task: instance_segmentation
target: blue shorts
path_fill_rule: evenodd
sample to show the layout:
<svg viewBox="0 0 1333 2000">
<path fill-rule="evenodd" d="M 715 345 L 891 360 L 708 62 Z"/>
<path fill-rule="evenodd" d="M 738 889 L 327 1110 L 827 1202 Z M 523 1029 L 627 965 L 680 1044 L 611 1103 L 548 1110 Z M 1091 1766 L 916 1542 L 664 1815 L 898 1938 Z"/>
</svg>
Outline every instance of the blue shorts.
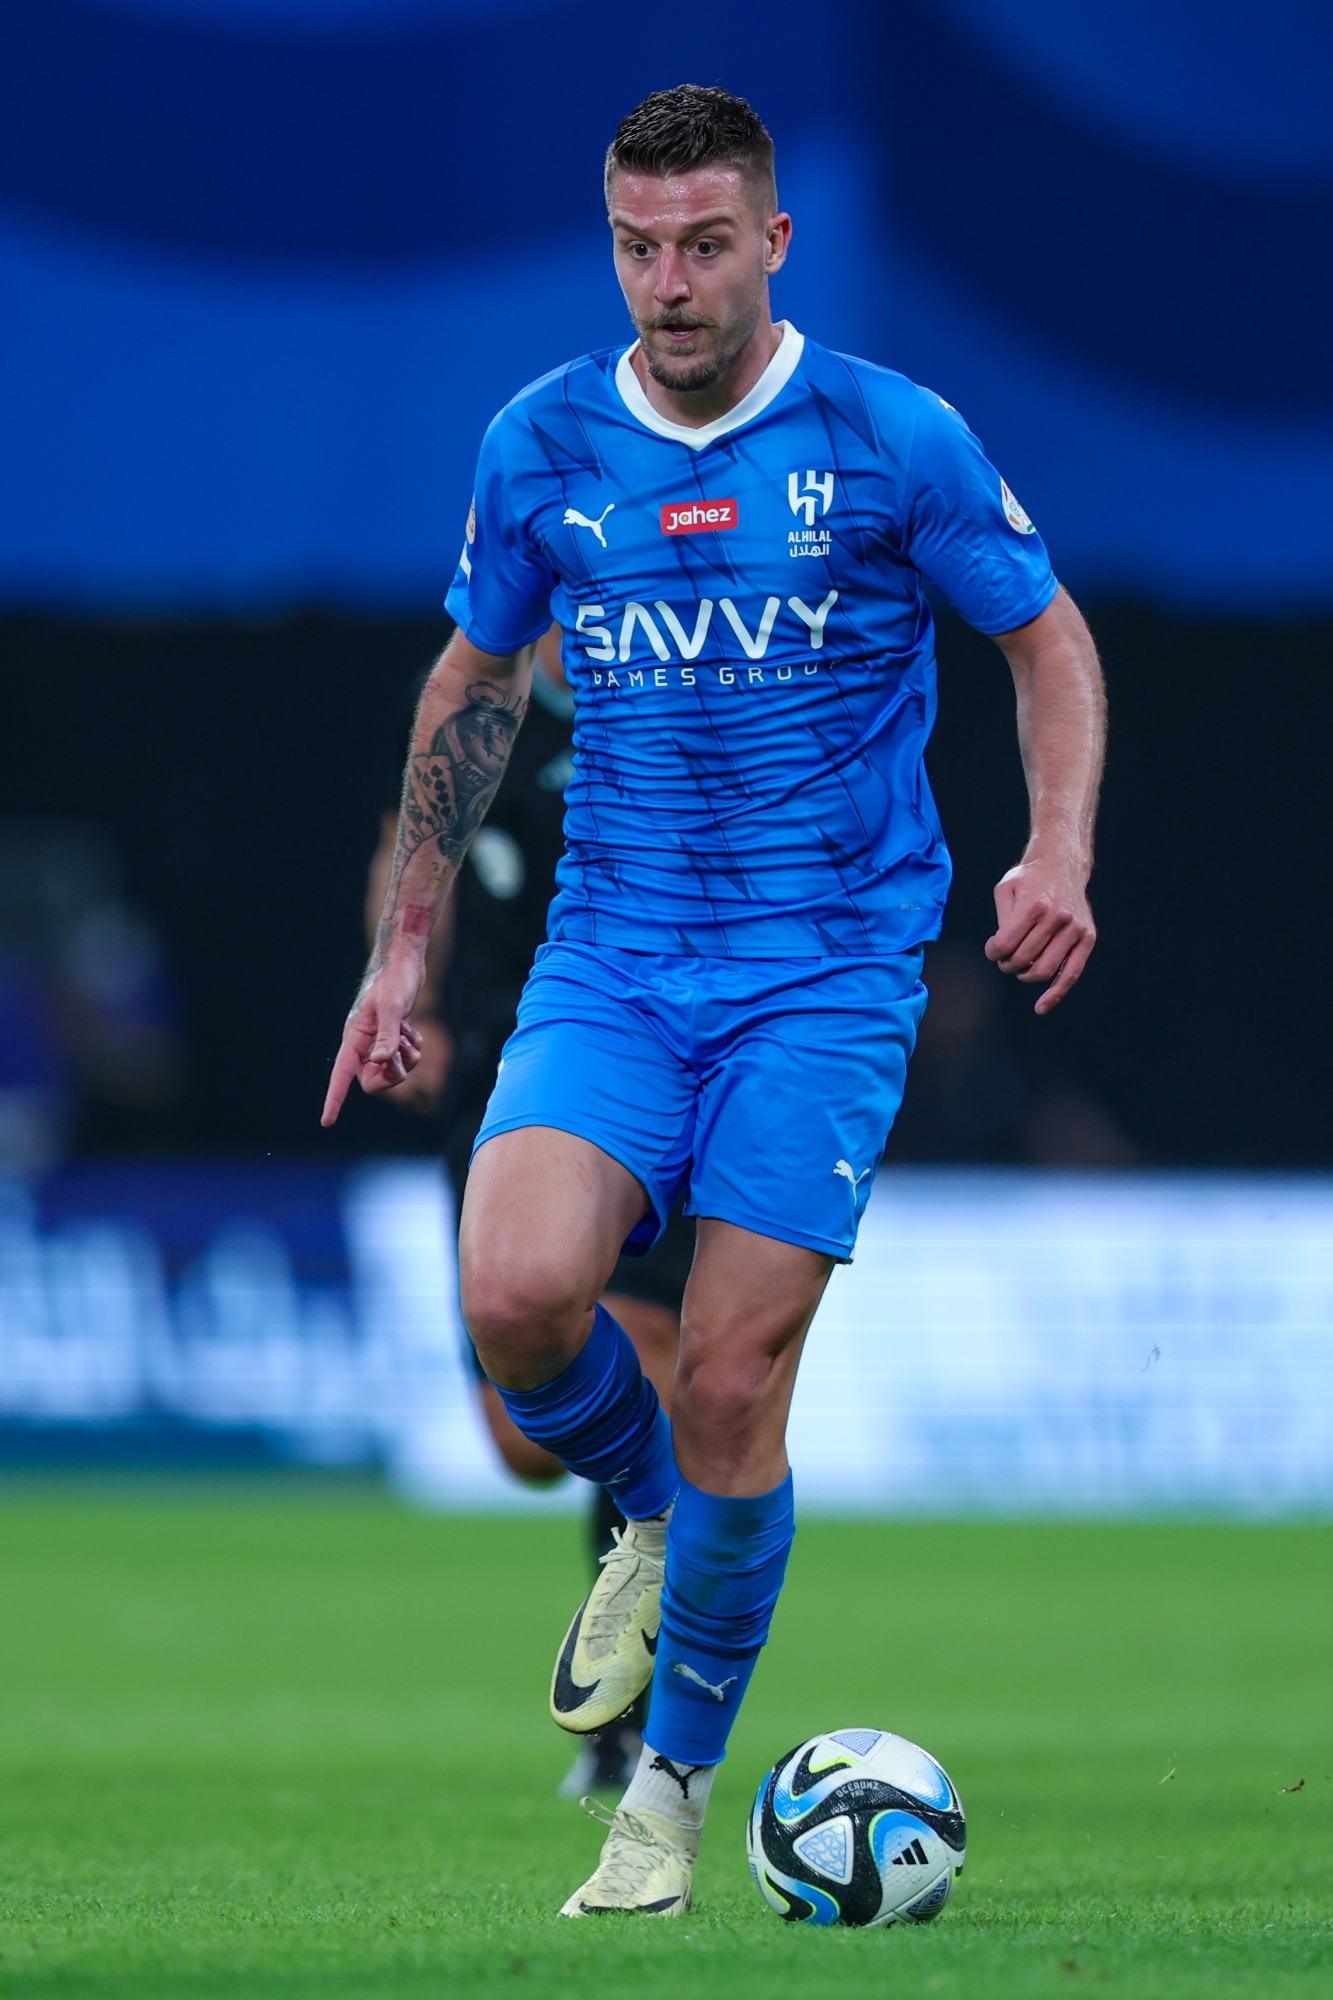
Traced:
<svg viewBox="0 0 1333 2000">
<path fill-rule="evenodd" d="M 890 956 L 733 960 L 641 954 L 618 948 L 564 942 L 542 946 L 528 980 L 476 1144 L 509 1130 L 542 1125 L 583 1137 L 621 1163 L 646 1189 L 651 1211 L 629 1236 L 625 1251 L 642 1255 L 658 1237 L 681 1189 L 689 1187 L 685 1213 L 715 1218 L 848 1261 L 875 1172 L 902 1097 L 907 1065 L 926 1000 L 920 950 Z"/>
</svg>

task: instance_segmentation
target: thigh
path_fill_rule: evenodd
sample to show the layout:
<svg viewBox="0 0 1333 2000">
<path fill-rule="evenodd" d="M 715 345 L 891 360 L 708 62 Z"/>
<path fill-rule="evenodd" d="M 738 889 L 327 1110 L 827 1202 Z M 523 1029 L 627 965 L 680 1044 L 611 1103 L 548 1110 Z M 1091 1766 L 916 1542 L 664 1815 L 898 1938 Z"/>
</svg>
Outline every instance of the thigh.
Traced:
<svg viewBox="0 0 1333 2000">
<path fill-rule="evenodd" d="M 818 960 L 751 969 L 749 989 L 737 993 L 715 1027 L 697 1116 L 690 1210 L 840 1261 L 849 1261 L 873 1178 L 902 1098 L 907 1066 L 926 996 L 920 981 L 920 952 L 869 961 Z"/>
<path fill-rule="evenodd" d="M 478 1139 L 477 1165 L 499 1135 L 542 1126 L 587 1142 L 619 1164 L 639 1184 L 644 1198 L 626 1233 L 632 1251 L 648 1247 L 663 1229 L 689 1165 L 699 1084 L 693 1070 L 653 1026 L 654 996 L 645 984 L 644 961 L 629 953 L 562 944 L 543 947 L 525 989 L 515 1030 L 508 1040 Z"/>
</svg>

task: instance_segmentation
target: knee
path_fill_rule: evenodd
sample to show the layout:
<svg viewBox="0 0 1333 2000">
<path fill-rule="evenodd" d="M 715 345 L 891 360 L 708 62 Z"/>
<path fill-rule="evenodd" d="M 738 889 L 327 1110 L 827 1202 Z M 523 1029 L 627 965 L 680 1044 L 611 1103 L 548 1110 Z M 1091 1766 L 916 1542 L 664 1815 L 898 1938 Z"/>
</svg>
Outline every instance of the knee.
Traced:
<svg viewBox="0 0 1333 2000">
<path fill-rule="evenodd" d="M 755 1358 L 721 1351 L 693 1359 L 682 1353 L 673 1401 L 680 1415 L 712 1430 L 736 1437 L 743 1436 L 762 1405 L 771 1365 L 767 1356 Z"/>
<path fill-rule="evenodd" d="M 571 1275 L 556 1262 L 532 1259 L 478 1267 L 465 1260 L 459 1273 L 464 1319 L 489 1376 L 503 1387 L 518 1390 L 537 1386 L 572 1357 L 588 1316 Z"/>
<path fill-rule="evenodd" d="M 737 1435 L 742 1435 L 792 1373 L 800 1342 L 793 1342 L 794 1329 L 785 1325 L 693 1323 L 688 1313 L 682 1316 L 679 1360 L 673 1397 L 687 1423 L 691 1420 Z"/>
</svg>

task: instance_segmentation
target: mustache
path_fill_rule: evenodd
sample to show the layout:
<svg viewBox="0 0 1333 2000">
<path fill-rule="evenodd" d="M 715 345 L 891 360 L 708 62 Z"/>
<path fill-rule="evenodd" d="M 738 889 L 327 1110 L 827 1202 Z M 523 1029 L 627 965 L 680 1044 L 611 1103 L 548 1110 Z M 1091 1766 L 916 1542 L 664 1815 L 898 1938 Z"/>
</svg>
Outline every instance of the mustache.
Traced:
<svg viewBox="0 0 1333 2000">
<path fill-rule="evenodd" d="M 685 316 L 668 312 L 638 321 L 641 332 L 702 330 L 716 328 L 718 323 L 710 318 L 702 316 Z"/>
</svg>

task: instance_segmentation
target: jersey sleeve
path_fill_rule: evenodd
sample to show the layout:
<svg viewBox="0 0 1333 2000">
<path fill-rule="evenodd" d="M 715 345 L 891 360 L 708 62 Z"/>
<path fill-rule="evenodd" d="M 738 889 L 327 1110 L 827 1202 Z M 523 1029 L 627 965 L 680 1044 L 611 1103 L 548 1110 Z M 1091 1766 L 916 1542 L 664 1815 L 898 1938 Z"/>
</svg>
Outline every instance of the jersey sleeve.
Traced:
<svg viewBox="0 0 1333 2000">
<path fill-rule="evenodd" d="M 522 427 L 509 411 L 502 411 L 488 428 L 479 456 L 475 491 L 467 521 L 464 545 L 445 606 L 467 638 L 481 651 L 505 656 L 538 639 L 551 624 L 550 601 L 558 576 L 530 529 L 524 502 L 533 482 L 523 477 Z"/>
<path fill-rule="evenodd" d="M 1025 512 L 959 414 L 932 391 L 918 389 L 915 431 L 907 476 L 904 513 L 905 553 L 917 568 L 937 586 L 970 624 L 990 636 L 1012 630 L 1038 616 L 1052 600 L 1058 587 L 1044 544 Z"/>
</svg>

